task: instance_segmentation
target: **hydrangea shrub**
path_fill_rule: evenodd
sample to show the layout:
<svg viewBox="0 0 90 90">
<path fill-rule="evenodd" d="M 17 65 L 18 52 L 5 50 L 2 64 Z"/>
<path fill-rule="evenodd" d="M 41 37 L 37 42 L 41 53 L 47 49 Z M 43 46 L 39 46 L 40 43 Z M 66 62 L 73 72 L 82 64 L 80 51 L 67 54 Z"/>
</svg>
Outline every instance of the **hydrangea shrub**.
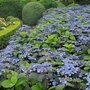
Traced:
<svg viewBox="0 0 90 90">
<path fill-rule="evenodd" d="M 29 80 L 26 88 L 28 88 L 32 90 L 61 90 L 89 90 L 90 88 L 90 42 L 90 24 L 90 19 L 89 21 L 90 15 L 90 6 L 79 6 L 75 7 L 61 8 L 50 9 L 45 12 L 43 17 L 40 20 L 38 25 L 33 29 L 30 27 L 23 25 L 17 32 L 16 30 L 16 34 L 12 36 L 8 46 L 3 50 L 1 51 L 0 56 L 0 74 L 2 79 L 0 79 L 4 82 L 5 78 L 3 77 L 4 73 L 8 73 L 7 74 L 13 70 L 17 72 L 25 75 L 26 80 Z M 23 85 L 25 84 L 21 85 L 25 88 Z M 4 84 L 3 87 L 5 87 Z"/>
</svg>

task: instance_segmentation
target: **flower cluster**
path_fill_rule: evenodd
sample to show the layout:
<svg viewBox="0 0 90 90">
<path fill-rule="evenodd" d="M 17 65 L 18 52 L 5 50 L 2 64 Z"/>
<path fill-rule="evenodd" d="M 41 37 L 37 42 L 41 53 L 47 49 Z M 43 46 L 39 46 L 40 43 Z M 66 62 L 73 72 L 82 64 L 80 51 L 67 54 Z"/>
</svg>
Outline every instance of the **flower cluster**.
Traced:
<svg viewBox="0 0 90 90">
<path fill-rule="evenodd" d="M 48 73 L 52 71 L 52 65 L 46 62 L 45 62 L 41 64 L 35 64 L 30 67 L 30 74 L 31 72 L 44 73 Z"/>
</svg>

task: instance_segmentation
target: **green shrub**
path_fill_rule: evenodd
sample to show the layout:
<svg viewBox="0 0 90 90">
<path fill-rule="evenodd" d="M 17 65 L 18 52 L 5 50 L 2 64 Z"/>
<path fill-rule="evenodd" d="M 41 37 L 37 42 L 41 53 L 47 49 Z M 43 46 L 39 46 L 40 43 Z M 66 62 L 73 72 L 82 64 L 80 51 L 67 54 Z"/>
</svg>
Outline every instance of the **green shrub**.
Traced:
<svg viewBox="0 0 90 90">
<path fill-rule="evenodd" d="M 57 7 L 65 7 L 65 5 L 63 3 L 59 2 L 57 2 Z"/>
<path fill-rule="evenodd" d="M 15 17 L 12 16 L 8 16 L 6 19 L 6 21 L 11 21 L 9 20 Z"/>
<path fill-rule="evenodd" d="M 83 4 L 90 4 L 90 0 L 62 0 L 60 1 L 66 5 L 72 4 L 74 1 L 74 3 Z"/>
<path fill-rule="evenodd" d="M 6 25 L 7 26 L 6 22 L 4 18 L 0 18 L 0 31 L 5 29 Z"/>
<path fill-rule="evenodd" d="M 73 3 L 75 1 L 73 0 L 61 0 L 62 3 L 67 6 L 68 5 Z"/>
<path fill-rule="evenodd" d="M 27 3 L 32 2 L 36 2 L 41 0 L 20 0 L 20 3 L 23 8 Z"/>
<path fill-rule="evenodd" d="M 35 25 L 37 23 L 38 19 L 40 19 L 42 15 L 42 14 L 45 10 L 45 7 L 41 4 L 37 2 L 31 2 L 26 5 L 25 6 L 23 9 L 22 14 L 22 19 L 25 24 L 30 25 Z"/>
<path fill-rule="evenodd" d="M 19 17 L 21 17 L 22 9 L 21 5 L 20 4 L 20 0 L 0 0 L 0 17 L 2 17 L 6 18 L 8 16 L 13 16 L 21 18 Z"/>
<path fill-rule="evenodd" d="M 20 0 L 20 4 L 22 8 L 28 3 L 32 0 Z"/>
<path fill-rule="evenodd" d="M 39 2 L 44 5 L 46 9 L 54 7 L 52 8 L 55 8 L 57 7 L 57 2 L 54 0 L 40 0 Z"/>
<path fill-rule="evenodd" d="M 10 37 L 14 32 L 15 31 L 21 26 L 21 22 L 18 18 L 18 21 L 15 21 L 15 23 L 10 25 L 3 30 L 0 30 L 0 49 L 4 48 L 5 46 L 6 48 L 6 44 L 7 45 L 10 38 Z"/>
<path fill-rule="evenodd" d="M 69 4 L 68 7 L 77 6 L 79 6 L 79 4 L 77 4 L 71 3 L 73 4 Z"/>
<path fill-rule="evenodd" d="M 75 0 L 75 2 L 77 2 L 79 4 L 90 4 L 90 0 Z"/>
</svg>

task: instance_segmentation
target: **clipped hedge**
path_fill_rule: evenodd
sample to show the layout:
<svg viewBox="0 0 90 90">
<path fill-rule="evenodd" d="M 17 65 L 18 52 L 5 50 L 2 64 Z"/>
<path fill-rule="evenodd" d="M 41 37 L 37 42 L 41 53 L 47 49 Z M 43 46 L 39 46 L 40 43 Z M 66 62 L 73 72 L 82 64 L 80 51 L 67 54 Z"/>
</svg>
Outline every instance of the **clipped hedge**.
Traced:
<svg viewBox="0 0 90 90">
<path fill-rule="evenodd" d="M 4 48 L 5 46 L 6 48 L 6 44 L 7 45 L 11 35 L 18 29 L 21 25 L 22 24 L 20 20 L 19 20 L 15 22 L 15 25 L 11 25 L 9 26 L 5 29 L 0 31 L 0 49 Z"/>
<path fill-rule="evenodd" d="M 0 17 L 2 17 L 6 18 L 8 16 L 13 16 L 21 18 L 21 16 L 22 8 L 20 4 L 20 0 L 0 0 Z"/>
</svg>

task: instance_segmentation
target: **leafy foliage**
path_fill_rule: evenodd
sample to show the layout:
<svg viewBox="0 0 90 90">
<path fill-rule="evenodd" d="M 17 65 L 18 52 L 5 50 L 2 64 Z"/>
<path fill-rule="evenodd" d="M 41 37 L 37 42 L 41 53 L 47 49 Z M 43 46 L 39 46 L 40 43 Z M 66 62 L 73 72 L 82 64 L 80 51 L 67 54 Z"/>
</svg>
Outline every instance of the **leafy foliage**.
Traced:
<svg viewBox="0 0 90 90">
<path fill-rule="evenodd" d="M 39 2 L 44 5 L 46 9 L 50 8 L 54 8 L 57 7 L 57 4 L 55 0 L 40 0 Z"/>
<path fill-rule="evenodd" d="M 6 21 L 5 20 L 3 21 L 2 19 L 1 24 L 1 25 L 0 29 L 1 27 L 0 32 L 0 49 L 4 48 L 4 46 L 5 48 L 8 43 L 10 38 L 10 37 L 14 32 L 16 30 L 19 28 L 20 28 L 21 24 L 21 21 L 17 18 L 13 18 L 15 17 L 11 18 L 10 20 Z M 2 27 L 3 27 L 3 29 L 2 31 Z M 3 25 L 5 26 L 3 26 L 2 25 Z"/>
<path fill-rule="evenodd" d="M 25 76 L 26 80 L 28 80 L 28 83 L 24 83 L 23 84 L 24 80 L 21 80 L 18 76 L 17 83 L 13 86 L 18 86 L 17 90 L 21 90 L 18 88 L 22 88 L 19 86 L 23 86 L 25 90 L 31 89 L 35 90 L 36 88 L 40 90 L 59 90 L 57 89 L 66 90 L 89 90 L 90 88 L 90 60 L 85 58 L 84 56 L 89 56 L 90 54 L 90 42 L 90 34 L 89 36 L 90 30 L 90 24 L 89 26 L 90 20 L 89 21 L 90 15 L 89 16 L 90 11 L 90 6 L 78 6 L 76 7 L 69 7 L 59 8 L 49 9 L 45 12 L 43 17 L 40 20 L 37 26 L 32 29 L 31 27 L 24 25 L 18 30 L 17 30 L 15 35 L 12 36 L 8 46 L 3 50 L 0 53 L 0 68 L 1 82 L 8 79 L 7 78 L 4 73 L 4 70 L 9 71 L 7 70 L 11 71 L 13 70 L 19 73 L 23 73 Z M 13 90 L 17 88 L 16 87 L 12 87 Z M 2 87 L 0 88 L 3 90 Z M 9 80 L 11 80 L 10 77 Z"/>
<path fill-rule="evenodd" d="M 22 7 L 20 6 L 20 2 L 19 1 L 21 0 L 0 0 L 0 17 L 2 17 L 6 18 L 8 16 L 13 16 L 21 18 Z"/>
</svg>

